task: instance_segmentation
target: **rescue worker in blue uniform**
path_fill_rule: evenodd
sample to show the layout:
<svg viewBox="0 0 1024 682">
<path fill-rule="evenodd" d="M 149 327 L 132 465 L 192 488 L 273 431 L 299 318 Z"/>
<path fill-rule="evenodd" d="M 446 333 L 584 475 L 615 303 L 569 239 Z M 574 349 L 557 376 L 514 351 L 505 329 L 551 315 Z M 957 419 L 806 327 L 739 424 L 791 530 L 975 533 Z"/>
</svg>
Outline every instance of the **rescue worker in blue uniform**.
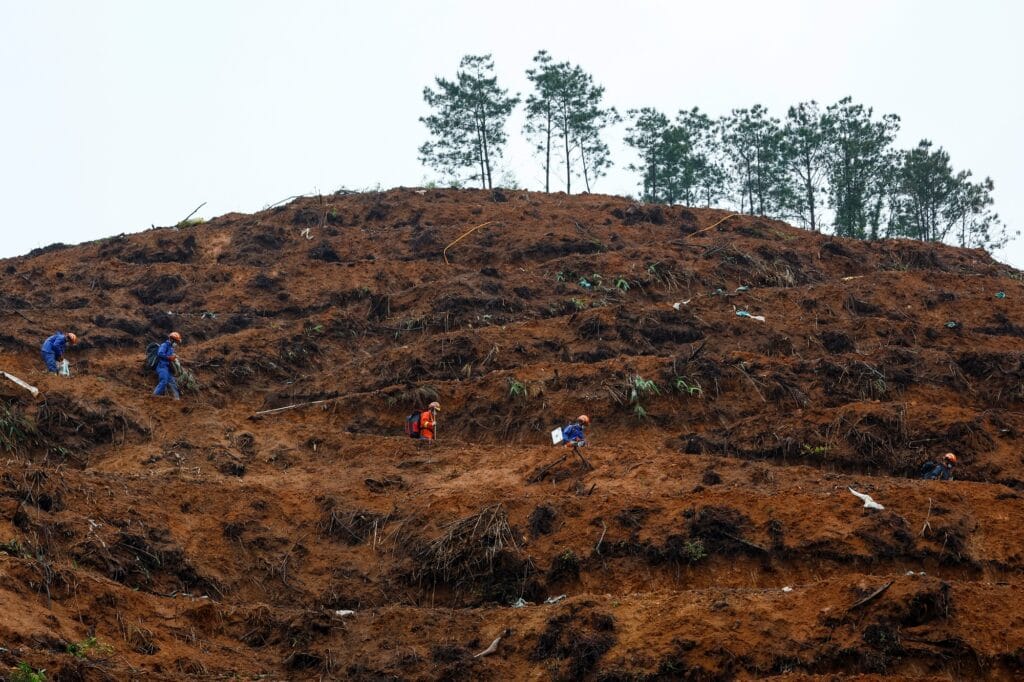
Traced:
<svg viewBox="0 0 1024 682">
<path fill-rule="evenodd" d="M 57 331 L 43 342 L 41 349 L 41 356 L 49 372 L 54 373 L 58 373 L 58 363 L 63 361 L 65 352 L 68 344 L 73 345 L 77 344 L 77 337 L 74 333 Z"/>
<path fill-rule="evenodd" d="M 176 359 L 175 349 L 182 339 L 181 335 L 176 331 L 170 333 L 167 339 L 159 348 L 157 352 L 156 371 L 159 381 L 153 393 L 154 396 L 162 396 L 168 388 L 174 400 L 180 400 L 180 395 L 177 384 L 172 372 L 172 364 Z"/>
</svg>

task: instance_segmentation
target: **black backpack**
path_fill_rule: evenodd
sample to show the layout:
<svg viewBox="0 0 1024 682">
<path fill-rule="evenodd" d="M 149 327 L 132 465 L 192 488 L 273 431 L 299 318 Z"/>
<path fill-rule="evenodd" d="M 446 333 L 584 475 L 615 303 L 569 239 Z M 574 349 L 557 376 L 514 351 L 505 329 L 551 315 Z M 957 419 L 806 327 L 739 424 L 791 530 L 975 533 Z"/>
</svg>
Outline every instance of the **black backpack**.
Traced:
<svg viewBox="0 0 1024 682">
<path fill-rule="evenodd" d="M 407 417 L 406 421 L 405 430 L 407 435 L 412 438 L 420 438 L 420 422 L 421 412 L 415 412 Z"/>
<path fill-rule="evenodd" d="M 158 358 L 158 351 L 160 347 L 160 344 L 154 342 L 147 345 L 146 350 L 146 356 L 144 370 L 154 370 L 157 364 Z"/>
</svg>

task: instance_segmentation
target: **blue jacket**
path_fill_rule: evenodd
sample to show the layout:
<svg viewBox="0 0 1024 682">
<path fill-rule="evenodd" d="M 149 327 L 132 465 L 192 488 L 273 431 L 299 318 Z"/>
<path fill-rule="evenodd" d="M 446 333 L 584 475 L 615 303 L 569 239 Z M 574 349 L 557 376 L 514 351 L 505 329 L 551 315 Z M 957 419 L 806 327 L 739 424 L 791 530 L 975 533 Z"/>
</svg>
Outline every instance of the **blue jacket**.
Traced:
<svg viewBox="0 0 1024 682">
<path fill-rule="evenodd" d="M 157 370 L 170 368 L 170 359 L 176 356 L 172 341 L 167 340 L 162 344 L 161 344 L 157 352 L 157 359 L 156 368 Z"/>
<path fill-rule="evenodd" d="M 41 347 L 42 352 L 52 352 L 58 359 L 64 356 L 67 344 L 67 336 L 62 332 L 58 331 L 44 341 Z"/>
<path fill-rule="evenodd" d="M 562 432 L 563 438 L 566 442 L 581 441 L 585 440 L 585 436 L 583 427 L 580 424 L 574 423 L 563 427 Z"/>
<path fill-rule="evenodd" d="M 940 463 L 929 462 L 926 466 L 922 478 L 926 480 L 952 480 L 953 471 L 953 467 L 947 467 Z"/>
</svg>

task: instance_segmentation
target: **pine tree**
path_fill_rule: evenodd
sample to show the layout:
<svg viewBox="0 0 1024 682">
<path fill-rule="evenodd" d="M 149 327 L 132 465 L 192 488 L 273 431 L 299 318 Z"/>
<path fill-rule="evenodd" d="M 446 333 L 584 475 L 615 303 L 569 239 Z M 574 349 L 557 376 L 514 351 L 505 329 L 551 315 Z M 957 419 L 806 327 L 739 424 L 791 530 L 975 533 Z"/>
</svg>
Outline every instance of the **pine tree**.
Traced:
<svg viewBox="0 0 1024 682">
<path fill-rule="evenodd" d="M 786 194 L 791 199 L 784 209 L 805 227 L 816 232 L 821 231 L 821 206 L 827 169 L 827 152 L 821 114 L 815 101 L 801 103 L 789 108 L 782 132 L 780 151 L 790 189 Z"/>
<path fill-rule="evenodd" d="M 785 200 L 784 195 L 787 185 L 782 181 L 783 169 L 780 144 L 782 136 L 779 119 L 769 117 L 767 109 L 760 105 L 756 105 L 750 109 L 736 109 L 722 123 L 722 138 L 723 146 L 735 173 L 732 177 L 739 201 L 740 211 L 748 211 L 762 215 L 776 215 Z"/>
<path fill-rule="evenodd" d="M 841 236 L 863 238 L 877 236 L 886 187 L 886 179 L 893 166 L 890 146 L 899 127 L 899 117 L 889 114 L 876 121 L 872 119 L 873 110 L 854 103 L 847 97 L 828 107 L 821 122 L 828 151 L 828 176 L 830 187 L 830 202 L 835 214 L 835 233 Z"/>
<path fill-rule="evenodd" d="M 527 119 L 523 130 L 535 139 L 536 150 L 544 155 L 545 179 L 545 191 L 550 191 L 550 183 L 553 143 L 559 139 L 565 172 L 565 190 L 571 194 L 573 172 L 583 178 L 588 192 L 592 181 L 604 175 L 610 165 L 609 150 L 601 138 L 602 129 L 620 120 L 615 108 L 601 106 L 605 88 L 594 84 L 593 78 L 579 67 L 565 62 L 554 63 L 546 51 L 541 50 L 534 58 L 535 68 L 527 70 L 527 76 L 534 86 L 534 92 L 527 99 Z"/>
<path fill-rule="evenodd" d="M 627 144 L 635 149 L 640 158 L 640 164 L 629 164 L 628 169 L 641 173 L 642 197 L 644 201 L 672 203 L 676 198 L 676 190 L 673 186 L 673 178 L 678 175 L 681 161 L 686 151 L 682 134 L 677 125 L 673 126 L 667 116 L 649 106 L 638 110 L 634 109 L 627 112 L 630 122 L 625 139 Z"/>
<path fill-rule="evenodd" d="M 421 119 L 433 139 L 423 144 L 419 150 L 421 162 L 456 178 L 463 169 L 472 168 L 471 180 L 479 180 L 483 188 L 493 188 L 492 174 L 496 159 L 500 158 L 507 139 L 504 127 L 509 115 L 519 101 L 518 96 L 508 96 L 508 91 L 498 87 L 491 55 L 467 55 L 462 59 L 454 82 L 439 77 L 435 78 L 437 90 L 426 87 L 423 92 L 424 100 L 435 112 Z"/>
</svg>

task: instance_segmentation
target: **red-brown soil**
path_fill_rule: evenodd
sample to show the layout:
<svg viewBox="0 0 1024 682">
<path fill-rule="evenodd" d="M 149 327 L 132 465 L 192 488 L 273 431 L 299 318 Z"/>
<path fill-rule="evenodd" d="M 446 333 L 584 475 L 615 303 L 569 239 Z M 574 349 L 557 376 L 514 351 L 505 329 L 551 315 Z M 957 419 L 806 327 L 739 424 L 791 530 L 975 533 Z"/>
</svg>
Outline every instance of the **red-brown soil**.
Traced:
<svg viewBox="0 0 1024 682">
<path fill-rule="evenodd" d="M 198 226 L 157 229 L 0 261 L 0 367 L 41 387 L 40 400 L 0 381 L 0 422 L 6 430 L 0 503 L 0 669 L 26 662 L 56 680 L 212 678 L 693 680 L 833 676 L 1014 679 L 1024 665 L 1024 463 L 1022 274 L 977 251 L 903 241 L 855 242 L 809 233 L 766 219 L 717 211 L 634 204 L 613 196 L 398 189 L 390 192 L 305 198 L 252 215 L 230 214 Z M 156 377 L 142 371 L 143 349 L 173 328 L 186 336 L 180 354 L 200 384 L 179 403 L 150 396 Z M 550 444 L 548 431 L 583 412 L 592 416 L 590 472 Z M 44 374 L 37 350 L 44 337 L 58 327 L 79 333 L 70 380 Z M 437 442 L 429 447 L 403 436 L 404 417 L 435 398 L 443 404 Z M 920 464 L 951 449 L 961 458 L 954 482 L 917 481 Z M 871 494 L 886 510 L 866 510 L 847 487 Z M 73 656 L 67 647 L 93 636 L 103 645 Z M 256 412 L 311 401 L 326 402 L 259 416 Z M 496 654 L 473 658 L 501 635 Z"/>
</svg>

